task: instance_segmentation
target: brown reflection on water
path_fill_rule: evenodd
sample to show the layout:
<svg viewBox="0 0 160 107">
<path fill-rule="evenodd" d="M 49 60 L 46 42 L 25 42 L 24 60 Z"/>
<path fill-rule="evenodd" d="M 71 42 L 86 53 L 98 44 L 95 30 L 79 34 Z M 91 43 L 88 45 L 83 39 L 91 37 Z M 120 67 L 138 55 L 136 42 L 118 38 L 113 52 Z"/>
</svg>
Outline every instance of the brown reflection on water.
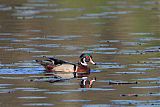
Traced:
<svg viewBox="0 0 160 107">
<path fill-rule="evenodd" d="M 0 81 L 0 94 L 5 97 L 0 97 L 0 106 L 57 106 L 61 107 L 65 106 L 82 107 L 80 106 L 89 107 L 98 105 L 125 106 L 131 105 L 135 106 L 154 105 L 159 105 L 159 75 L 158 71 L 159 67 L 159 39 L 160 41 L 159 34 L 159 0 L 149 1 L 150 0 L 142 1 L 115 1 L 117 0 L 109 1 L 104 0 L 100 1 L 86 1 L 58 0 L 54 1 L 48 0 L 27 0 L 11 2 L 7 0 L 1 0 L 0 3 Z M 29 76 L 42 76 L 43 68 L 34 62 L 35 59 L 41 59 L 43 55 L 52 56 L 73 62 L 77 62 L 80 54 L 85 51 L 92 53 L 94 60 L 98 65 L 94 66 L 90 65 L 94 73 L 91 74 L 91 77 L 97 76 L 97 80 L 93 88 L 89 90 L 83 89 L 79 89 L 79 80 L 75 79 L 69 81 L 57 83 L 39 82 L 31 82 Z M 115 85 L 109 85 L 107 81 L 126 81 L 128 82 L 137 81 L 139 84 Z M 120 96 L 123 95 L 131 95 L 135 94 L 138 96 Z"/>
</svg>

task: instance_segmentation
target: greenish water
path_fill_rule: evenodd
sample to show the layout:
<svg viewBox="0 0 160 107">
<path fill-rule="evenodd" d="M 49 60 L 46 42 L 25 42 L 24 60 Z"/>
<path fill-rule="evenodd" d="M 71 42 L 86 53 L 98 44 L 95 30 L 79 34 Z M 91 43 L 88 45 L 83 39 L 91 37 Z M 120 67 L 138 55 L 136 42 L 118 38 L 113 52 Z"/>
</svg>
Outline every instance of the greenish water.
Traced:
<svg viewBox="0 0 160 107">
<path fill-rule="evenodd" d="M 0 3 L 0 82 L 0 106 L 5 107 L 42 106 L 71 107 L 104 107 L 113 106 L 117 107 L 122 106 L 135 106 L 142 107 L 151 106 L 158 107 L 160 104 L 160 96 L 159 92 L 160 78 L 159 72 L 160 64 L 160 20 L 159 22 L 160 16 L 160 4 L 159 0 L 100 0 L 19 0 L 10 1 L 8 0 L 1 0 Z M 80 89 L 79 84 L 80 80 L 74 79 L 63 82 L 52 83 L 46 82 L 33 82 L 29 81 L 29 76 L 38 76 L 43 75 L 44 69 L 39 64 L 35 63 L 34 59 L 42 59 L 43 56 L 51 56 L 73 62 L 77 62 L 79 55 L 83 52 L 92 53 L 94 61 L 97 62 L 97 66 L 90 65 L 91 69 L 91 73 L 90 77 L 97 77 L 97 80 L 92 89 Z M 137 81 L 138 84 L 109 84 L 110 81 L 119 82 L 133 82 Z"/>
</svg>

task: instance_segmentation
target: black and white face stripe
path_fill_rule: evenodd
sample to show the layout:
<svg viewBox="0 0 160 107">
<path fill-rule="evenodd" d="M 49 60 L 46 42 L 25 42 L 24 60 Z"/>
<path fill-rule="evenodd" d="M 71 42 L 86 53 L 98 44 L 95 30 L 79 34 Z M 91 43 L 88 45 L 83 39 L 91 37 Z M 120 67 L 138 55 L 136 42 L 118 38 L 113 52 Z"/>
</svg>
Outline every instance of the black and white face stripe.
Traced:
<svg viewBox="0 0 160 107">
<path fill-rule="evenodd" d="M 81 88 L 92 88 L 93 84 L 96 80 L 96 77 L 91 80 L 88 79 L 88 77 L 82 77 L 81 83 L 80 84 Z"/>
<path fill-rule="evenodd" d="M 82 58 L 81 60 L 81 64 L 85 66 L 87 66 L 87 63 L 85 58 Z"/>
</svg>

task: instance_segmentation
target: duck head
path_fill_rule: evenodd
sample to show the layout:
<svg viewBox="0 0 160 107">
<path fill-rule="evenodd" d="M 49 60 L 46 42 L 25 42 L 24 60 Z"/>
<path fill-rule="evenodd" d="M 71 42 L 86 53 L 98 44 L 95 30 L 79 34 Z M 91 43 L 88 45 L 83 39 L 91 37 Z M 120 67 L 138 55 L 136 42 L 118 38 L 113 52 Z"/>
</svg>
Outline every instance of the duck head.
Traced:
<svg viewBox="0 0 160 107">
<path fill-rule="evenodd" d="M 87 66 L 89 62 L 93 64 L 94 65 L 95 65 L 97 64 L 93 61 L 92 56 L 92 55 L 88 53 L 84 53 L 80 55 L 80 62 L 83 66 Z"/>
</svg>

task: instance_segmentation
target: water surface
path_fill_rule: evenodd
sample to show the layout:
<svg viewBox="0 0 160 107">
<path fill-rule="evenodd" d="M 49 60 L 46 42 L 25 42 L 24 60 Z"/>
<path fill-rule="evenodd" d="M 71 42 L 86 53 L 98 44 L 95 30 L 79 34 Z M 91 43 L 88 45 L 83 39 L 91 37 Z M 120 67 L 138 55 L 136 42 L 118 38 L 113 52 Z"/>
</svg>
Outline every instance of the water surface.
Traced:
<svg viewBox="0 0 160 107">
<path fill-rule="evenodd" d="M 12 1 L 8 0 L 1 0 L 0 3 L 0 82 L 0 95 L 4 97 L 0 97 L 0 106 L 5 107 L 37 107 L 42 106 L 71 107 L 103 107 L 116 106 L 114 107 L 125 106 L 156 107 L 160 106 L 159 82 L 160 80 L 159 72 L 160 64 L 160 48 L 159 44 L 160 38 L 160 24 L 159 20 L 160 16 L 159 11 L 160 4 L 159 0 L 132 1 L 128 0 L 87 0 L 74 1 L 72 0 L 16 0 Z M 97 62 L 97 66 L 90 65 L 91 69 L 91 73 L 90 77 L 97 77 L 97 80 L 92 89 L 80 89 L 79 84 L 80 80 L 75 79 L 54 83 L 45 82 L 44 80 L 38 81 L 31 81 L 30 77 L 43 76 L 44 68 L 35 62 L 35 59 L 42 59 L 43 56 L 54 56 L 54 57 L 77 63 L 79 55 L 83 52 L 92 53 L 94 61 Z M 109 84 L 109 81 L 132 82 L 136 81 L 138 84 Z"/>
</svg>

